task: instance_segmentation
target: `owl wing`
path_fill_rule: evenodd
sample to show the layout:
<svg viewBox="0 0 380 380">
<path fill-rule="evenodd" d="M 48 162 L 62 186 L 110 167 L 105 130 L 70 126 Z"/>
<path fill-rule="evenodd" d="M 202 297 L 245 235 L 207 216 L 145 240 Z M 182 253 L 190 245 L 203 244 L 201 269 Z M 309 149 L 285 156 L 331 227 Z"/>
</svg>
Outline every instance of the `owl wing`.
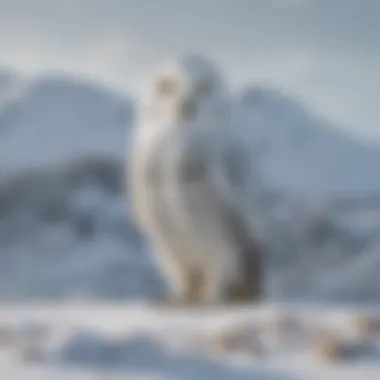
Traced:
<svg viewBox="0 0 380 380">
<path fill-rule="evenodd" d="M 214 194 L 217 200 L 225 229 L 225 233 L 231 242 L 236 254 L 240 257 L 241 271 L 239 278 L 236 283 L 228 290 L 233 297 L 261 296 L 264 290 L 263 265 L 265 260 L 263 255 L 264 247 L 264 239 L 262 239 L 261 218 L 257 205 L 258 198 L 256 194 L 259 188 L 259 177 L 255 167 L 251 149 L 241 140 L 228 138 L 221 146 L 217 153 L 213 154 L 214 160 L 211 180 L 213 184 Z"/>
<path fill-rule="evenodd" d="M 239 137 L 235 137 L 227 136 L 219 147 L 219 151 L 214 155 L 215 159 L 213 164 L 214 170 L 214 174 L 213 179 L 215 187 L 215 195 L 220 197 L 221 203 L 225 205 L 227 222 L 231 231 L 235 231 L 235 235 L 240 235 L 239 240 L 243 239 L 243 233 L 247 245 L 251 241 L 257 243 L 260 237 L 263 227 L 263 218 L 260 208 L 261 184 L 259 172 L 255 164 L 255 160 L 252 148 Z"/>
</svg>

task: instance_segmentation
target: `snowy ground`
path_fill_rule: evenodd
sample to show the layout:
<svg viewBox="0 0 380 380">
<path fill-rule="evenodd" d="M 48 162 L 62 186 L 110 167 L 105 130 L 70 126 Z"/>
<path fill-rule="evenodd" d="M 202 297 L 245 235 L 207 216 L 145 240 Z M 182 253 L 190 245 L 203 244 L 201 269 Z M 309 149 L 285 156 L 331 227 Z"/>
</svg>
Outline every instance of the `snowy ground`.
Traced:
<svg viewBox="0 0 380 380">
<path fill-rule="evenodd" d="M 217 310 L 165 310 L 142 304 L 106 305 L 85 304 L 77 300 L 67 304 L 49 305 L 9 305 L 0 307 L 0 367 L 3 379 L 31 380 L 62 379 L 66 380 L 83 379 L 233 379 L 237 380 L 254 379 L 378 379 L 380 371 L 380 310 L 362 310 L 339 309 L 329 310 L 313 305 L 264 305 L 247 308 L 229 308 Z"/>
</svg>

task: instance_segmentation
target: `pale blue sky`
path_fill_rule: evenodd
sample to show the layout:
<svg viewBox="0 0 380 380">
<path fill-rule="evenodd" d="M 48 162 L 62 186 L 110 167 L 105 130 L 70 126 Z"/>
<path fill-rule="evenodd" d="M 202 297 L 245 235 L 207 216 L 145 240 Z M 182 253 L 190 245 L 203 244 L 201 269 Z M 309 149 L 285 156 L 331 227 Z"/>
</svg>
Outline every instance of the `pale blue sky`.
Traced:
<svg viewBox="0 0 380 380">
<path fill-rule="evenodd" d="M 271 82 L 301 97 L 317 111 L 359 135 L 380 140 L 380 108 L 379 103 L 380 73 L 380 1 L 375 0 L 0 0 L 0 66 L 10 66 L 32 74 L 48 70 L 63 70 L 95 78 L 127 91 L 132 91 L 147 72 L 163 60 L 186 50 L 207 52 L 219 59 L 233 84 L 240 85 L 249 81 Z"/>
</svg>

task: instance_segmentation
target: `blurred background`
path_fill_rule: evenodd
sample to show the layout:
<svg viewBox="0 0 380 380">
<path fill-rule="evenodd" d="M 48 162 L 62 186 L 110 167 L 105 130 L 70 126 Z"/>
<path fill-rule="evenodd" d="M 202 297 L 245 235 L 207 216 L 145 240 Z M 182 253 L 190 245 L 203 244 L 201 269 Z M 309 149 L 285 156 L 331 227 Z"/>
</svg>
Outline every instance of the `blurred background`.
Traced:
<svg viewBox="0 0 380 380">
<path fill-rule="evenodd" d="M 286 207 L 291 203 L 291 216 L 282 227 L 290 255 L 295 256 L 295 249 L 304 256 L 306 250 L 318 258 L 318 265 L 327 264 L 329 271 L 332 264 L 367 256 L 377 243 L 379 228 L 380 176 L 377 171 L 380 160 L 380 116 L 375 95 L 380 85 L 378 72 L 380 53 L 377 42 L 379 6 L 376 1 L 302 1 L 292 0 L 217 2 L 163 0 L 156 3 L 112 0 L 44 1 L 1 0 L 0 8 L 0 298 L 7 299 L 70 297 L 72 293 L 104 298 L 118 298 L 150 296 L 159 289 L 161 281 L 145 252 L 141 238 L 129 218 L 124 169 L 134 119 L 135 99 L 141 83 L 163 61 L 188 51 L 199 52 L 213 56 L 222 67 L 229 82 L 243 102 L 247 120 L 247 136 L 257 151 L 262 180 L 273 197 L 287 197 Z M 366 272 L 359 287 L 367 287 L 365 296 L 380 298 L 380 280 L 369 281 Z M 374 277 L 380 267 L 380 254 L 377 262 L 369 265 Z M 283 264 L 291 262 L 281 253 Z"/>
<path fill-rule="evenodd" d="M 216 59 L 243 105 L 247 139 L 256 151 L 271 224 L 266 232 L 273 237 L 273 257 L 269 270 L 272 275 L 271 297 L 323 302 L 378 305 L 380 301 L 380 127 L 380 114 L 378 104 L 380 49 L 378 44 L 380 3 L 375 0 L 321 0 L 191 1 L 163 0 L 158 1 L 106 0 L 0 0 L 0 302 L 59 301 L 79 297 L 96 301 L 128 301 L 154 298 L 166 290 L 143 238 L 130 219 L 125 172 L 130 139 L 134 126 L 135 100 L 141 83 L 161 62 L 188 51 L 204 53 Z"/>
</svg>

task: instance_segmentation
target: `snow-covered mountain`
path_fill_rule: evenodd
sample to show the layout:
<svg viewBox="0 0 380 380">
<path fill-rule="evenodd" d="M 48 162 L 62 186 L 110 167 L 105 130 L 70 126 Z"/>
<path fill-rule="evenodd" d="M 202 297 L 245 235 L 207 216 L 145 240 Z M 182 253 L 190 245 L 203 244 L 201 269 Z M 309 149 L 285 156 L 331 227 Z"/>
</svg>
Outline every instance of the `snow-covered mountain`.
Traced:
<svg viewBox="0 0 380 380">
<path fill-rule="evenodd" d="M 288 97 L 278 90 L 269 87 L 257 86 L 251 86 L 244 89 L 240 94 L 244 110 L 243 116 L 248 138 L 252 139 L 261 154 L 260 161 L 262 172 L 274 187 L 293 192 L 298 195 L 306 195 L 310 196 L 319 195 L 333 196 L 346 195 L 357 195 L 380 191 L 380 175 L 378 175 L 378 167 L 380 163 L 380 147 L 359 142 L 319 117 L 300 103 Z"/>
<path fill-rule="evenodd" d="M 163 289 L 147 250 L 129 218 L 127 198 L 124 194 L 123 166 L 130 134 L 133 130 L 134 109 L 132 100 L 106 88 L 65 76 L 53 75 L 27 80 L 16 74 L 0 71 L 0 298 L 63 297 L 79 292 L 92 297 L 137 297 L 156 294 Z M 302 265 L 298 268 L 299 254 L 318 256 L 318 265 L 338 269 L 342 259 L 369 251 L 374 257 L 372 243 L 380 228 L 380 211 L 370 216 L 359 211 L 351 212 L 348 224 L 347 217 L 332 209 L 325 201 L 346 196 L 367 196 L 380 190 L 380 177 L 377 173 L 377 166 L 380 161 L 380 147 L 358 142 L 319 118 L 300 104 L 278 91 L 268 87 L 250 86 L 240 93 L 245 136 L 257 153 L 259 168 L 266 188 L 291 207 L 293 213 L 274 235 L 281 250 L 275 261 L 282 269 L 286 264 L 292 267 L 291 278 L 296 271 L 305 277 L 288 286 L 306 291 L 317 290 L 310 281 L 321 272 L 309 273 Z M 376 259 L 371 259 L 372 271 Z"/>
<path fill-rule="evenodd" d="M 52 75 L 29 81 L 11 78 L 2 85 L 0 76 L 0 97 L 4 98 L 0 121 L 0 158 L 2 170 L 15 170 L 49 165 L 53 162 L 60 162 L 80 156 L 90 154 L 103 154 L 120 157 L 124 153 L 127 134 L 132 123 L 133 113 L 131 102 L 121 95 L 94 84 L 82 82 L 69 77 Z"/>
<path fill-rule="evenodd" d="M 120 157 L 124 156 L 128 133 L 133 127 L 133 102 L 124 96 L 101 86 L 66 76 L 52 75 L 29 81 L 23 80 L 13 73 L 0 72 L 0 96 L 3 115 L 10 114 L 0 119 L 0 161 L 3 168 L 24 168 L 33 165 L 43 165 L 59 160 L 63 161 L 89 154 L 104 154 Z M 270 184 L 278 188 L 292 191 L 296 194 L 327 194 L 338 193 L 359 195 L 380 190 L 380 175 L 376 175 L 380 159 L 380 147 L 359 142 L 320 118 L 302 104 L 268 86 L 250 86 L 241 91 L 242 117 L 245 128 L 246 138 L 252 141 L 259 154 L 261 171 Z"/>
</svg>

